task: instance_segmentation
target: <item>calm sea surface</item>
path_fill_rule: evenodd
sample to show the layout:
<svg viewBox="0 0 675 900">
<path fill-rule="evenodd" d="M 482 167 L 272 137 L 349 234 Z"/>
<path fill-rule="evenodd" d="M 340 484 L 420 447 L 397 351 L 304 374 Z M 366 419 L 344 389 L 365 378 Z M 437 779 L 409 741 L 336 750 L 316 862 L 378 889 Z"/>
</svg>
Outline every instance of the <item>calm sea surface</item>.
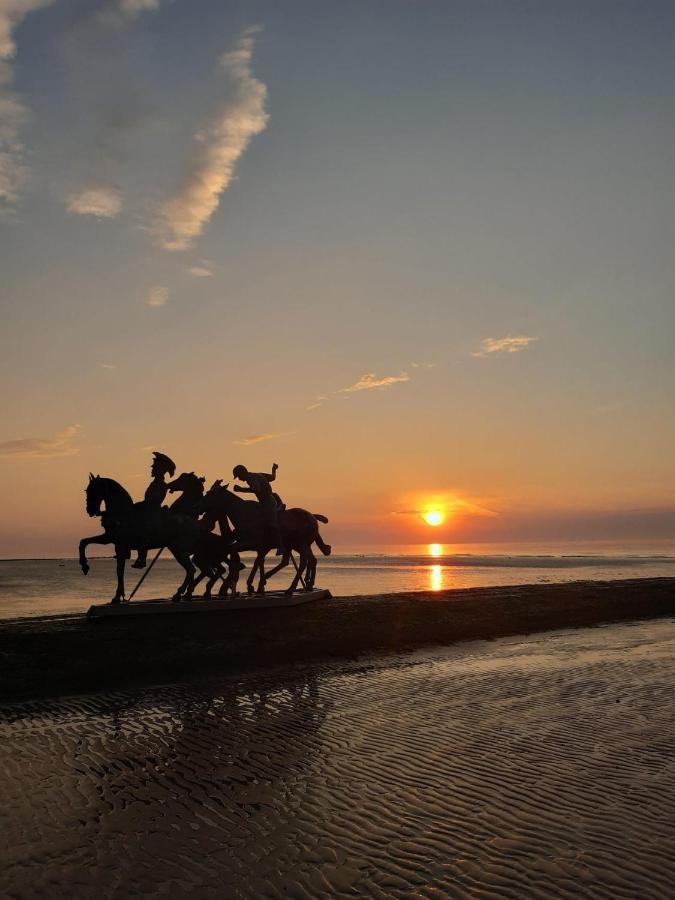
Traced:
<svg viewBox="0 0 675 900">
<path fill-rule="evenodd" d="M 424 545 L 366 548 L 359 551 L 349 548 L 328 558 L 319 557 L 317 585 L 330 589 L 334 596 L 501 585 L 551 583 L 584 580 L 607 580 L 642 577 L 675 576 L 675 546 L 672 542 L 655 545 L 621 545 L 595 542 L 591 544 L 559 545 Z M 92 558 L 89 576 L 83 576 L 75 559 L 25 560 L 0 560 L 0 618 L 6 618 L 85 611 L 91 603 L 107 602 L 113 596 L 115 585 L 114 560 L 107 558 Z M 161 558 L 136 596 L 141 599 L 171 596 L 182 579 L 182 571 L 173 560 Z M 291 580 L 291 569 L 273 578 L 269 588 L 285 588 Z M 127 595 L 131 592 L 141 573 L 127 568 Z"/>
</svg>

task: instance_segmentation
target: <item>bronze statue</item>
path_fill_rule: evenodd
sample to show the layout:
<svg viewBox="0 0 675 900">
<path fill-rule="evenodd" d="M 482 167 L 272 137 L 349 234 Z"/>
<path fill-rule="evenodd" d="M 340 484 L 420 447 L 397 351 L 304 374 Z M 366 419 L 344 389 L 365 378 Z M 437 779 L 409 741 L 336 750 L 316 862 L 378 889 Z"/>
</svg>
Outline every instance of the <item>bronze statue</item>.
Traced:
<svg viewBox="0 0 675 900">
<path fill-rule="evenodd" d="M 205 518 L 230 520 L 234 527 L 235 546 L 236 551 L 253 550 L 257 553 L 256 560 L 247 580 L 248 593 L 253 593 L 253 584 L 256 573 L 260 572 L 257 593 L 264 593 L 266 581 L 282 568 L 289 564 L 292 550 L 300 555 L 300 565 L 293 580 L 286 593 L 293 593 L 304 573 L 306 589 L 314 587 L 317 562 L 311 547 L 315 542 L 324 555 L 330 555 L 332 548 L 321 539 L 317 522 L 328 523 L 326 516 L 311 513 L 301 508 L 284 509 L 278 513 L 278 537 L 272 534 L 269 525 L 268 511 L 258 502 L 242 500 L 218 480 L 205 495 L 203 505 Z M 266 576 L 264 568 L 265 557 L 269 551 L 281 547 L 283 558 Z"/>
<path fill-rule="evenodd" d="M 166 482 L 165 476 L 175 474 L 175 463 L 164 454 L 154 452 L 151 472 L 153 479 L 140 503 L 134 503 L 126 490 L 117 481 L 90 474 L 86 491 L 88 515 L 101 517 L 104 533 L 79 541 L 80 565 L 85 576 L 89 570 L 85 548 L 90 544 L 114 544 L 117 563 L 117 590 L 111 603 L 124 602 L 124 569 L 133 548 L 139 552 L 135 567 L 144 567 L 148 549 L 167 547 L 185 571 L 185 577 L 172 600 L 191 599 L 196 583 L 207 578 L 206 597 L 219 577 L 224 581 L 219 595 L 235 594 L 240 571 L 244 568 L 239 555 L 240 550 L 254 550 L 258 555 L 247 581 L 248 592 L 252 594 L 255 575 L 259 572 L 258 593 L 264 593 L 266 581 L 290 562 L 293 550 L 300 554 L 300 566 L 287 593 L 293 593 L 301 579 L 307 590 L 315 583 L 316 559 L 311 548 L 314 542 L 326 556 L 332 551 L 320 536 L 317 522 L 327 522 L 326 517 L 297 508 L 288 509 L 271 487 L 279 467 L 274 463 L 271 473 L 251 473 L 241 464 L 234 469 L 234 475 L 247 483 L 248 487 L 234 487 L 235 492 L 255 494 L 257 502 L 240 499 L 218 480 L 204 495 L 204 479 L 193 472 L 180 474 L 174 481 Z M 266 575 L 264 565 L 265 557 L 271 549 L 277 549 L 283 560 Z M 168 507 L 162 505 L 168 492 L 181 492 L 181 497 Z M 221 534 L 213 533 L 217 523 Z"/>
<path fill-rule="evenodd" d="M 157 530 L 160 526 L 160 518 L 163 504 L 168 490 L 168 486 L 165 481 L 165 475 L 174 476 L 176 467 L 174 462 L 165 454 L 155 450 L 151 467 L 152 480 L 145 492 L 144 500 L 136 504 L 136 508 L 141 516 L 145 517 L 145 526 L 143 530 Z M 138 548 L 137 560 L 132 564 L 133 568 L 145 568 L 147 561 L 147 555 L 148 547 L 141 544 Z"/>
<path fill-rule="evenodd" d="M 274 462 L 271 474 L 249 472 L 244 465 L 235 465 L 232 476 L 247 483 L 248 487 L 235 486 L 234 491 L 240 493 L 250 493 L 254 494 L 260 506 L 260 513 L 267 533 L 266 536 L 275 547 L 281 548 L 282 544 L 281 535 L 279 528 L 277 495 L 274 494 L 271 488 L 271 482 L 275 481 L 278 465 Z"/>
</svg>

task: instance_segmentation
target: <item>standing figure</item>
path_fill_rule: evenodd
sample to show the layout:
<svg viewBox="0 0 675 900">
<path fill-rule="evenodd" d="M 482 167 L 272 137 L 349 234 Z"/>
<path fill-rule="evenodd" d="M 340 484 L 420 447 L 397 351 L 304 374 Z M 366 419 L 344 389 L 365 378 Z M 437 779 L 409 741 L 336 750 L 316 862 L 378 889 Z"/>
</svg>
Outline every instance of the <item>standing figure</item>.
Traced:
<svg viewBox="0 0 675 900">
<path fill-rule="evenodd" d="M 147 561 L 147 547 L 142 544 L 143 533 L 153 529 L 157 525 L 162 509 L 162 505 L 168 491 L 168 486 L 164 479 L 167 474 L 173 477 L 176 467 L 174 462 L 165 454 L 155 451 L 151 468 L 152 480 L 145 492 L 144 500 L 134 505 L 137 511 L 140 532 L 137 558 L 131 567 L 138 568 L 145 568 Z"/>
<path fill-rule="evenodd" d="M 280 498 L 272 492 L 271 482 L 275 481 L 278 465 L 274 462 L 271 474 L 265 473 L 255 473 L 249 472 L 244 465 L 237 465 L 233 470 L 233 476 L 238 479 L 247 483 L 248 487 L 235 486 L 234 491 L 240 493 L 250 493 L 254 494 L 260 505 L 267 538 L 271 546 L 281 549 L 283 545 L 279 524 L 278 515 L 280 508 Z"/>
</svg>

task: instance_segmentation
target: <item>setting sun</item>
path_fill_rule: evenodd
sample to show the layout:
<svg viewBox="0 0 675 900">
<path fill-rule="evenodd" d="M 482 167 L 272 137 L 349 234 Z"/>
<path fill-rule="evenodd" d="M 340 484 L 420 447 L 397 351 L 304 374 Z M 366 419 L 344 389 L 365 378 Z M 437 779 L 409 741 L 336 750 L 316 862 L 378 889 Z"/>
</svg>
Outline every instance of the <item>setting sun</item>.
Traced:
<svg viewBox="0 0 675 900">
<path fill-rule="evenodd" d="M 444 520 L 444 515 L 439 511 L 431 511 L 425 512 L 422 516 L 426 523 L 432 526 L 437 526 L 441 524 Z"/>
</svg>

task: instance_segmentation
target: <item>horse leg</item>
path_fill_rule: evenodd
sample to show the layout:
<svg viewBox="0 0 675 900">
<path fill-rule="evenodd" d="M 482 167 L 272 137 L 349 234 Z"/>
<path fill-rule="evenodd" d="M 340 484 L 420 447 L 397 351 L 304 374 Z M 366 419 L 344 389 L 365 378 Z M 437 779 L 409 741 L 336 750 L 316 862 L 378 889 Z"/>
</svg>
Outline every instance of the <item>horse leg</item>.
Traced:
<svg viewBox="0 0 675 900">
<path fill-rule="evenodd" d="M 304 585 L 302 590 L 307 591 L 311 590 L 308 578 L 308 574 L 310 571 L 309 548 L 305 546 L 300 553 L 300 560 L 299 571 L 301 576 L 301 580 Z"/>
<path fill-rule="evenodd" d="M 259 569 L 260 574 L 258 586 L 256 593 L 262 596 L 265 592 L 266 579 L 264 565 L 267 551 L 261 549 L 258 553 Z"/>
<path fill-rule="evenodd" d="M 184 580 L 172 598 L 173 602 L 177 602 L 183 598 L 191 598 L 194 587 L 194 582 L 195 568 L 188 552 L 182 551 L 169 547 L 169 549 L 178 563 L 183 567 L 186 573 Z"/>
<path fill-rule="evenodd" d="M 197 587 L 204 579 L 208 577 L 208 573 L 207 573 L 200 569 L 198 572 L 197 576 L 193 581 L 192 588 L 193 592 Z"/>
<path fill-rule="evenodd" d="M 255 575 L 259 567 L 259 554 L 258 554 L 253 565 L 246 582 L 247 586 L 247 590 L 248 594 L 254 594 L 254 589 L 253 584 Z"/>
<path fill-rule="evenodd" d="M 240 556 L 238 553 L 234 552 L 229 556 L 229 574 L 228 578 L 230 583 L 230 587 L 232 596 L 238 596 L 238 583 L 241 571 L 246 568 L 244 564 L 242 564 Z"/>
<path fill-rule="evenodd" d="M 204 599 L 212 599 L 212 590 L 215 583 L 222 574 L 224 570 L 220 564 L 212 570 L 212 571 L 207 582 L 204 595 Z"/>
<path fill-rule="evenodd" d="M 283 568 L 289 565 L 290 561 L 290 550 L 284 550 L 282 558 L 280 562 L 266 574 L 266 580 L 268 581 L 278 572 Z"/>
<path fill-rule="evenodd" d="M 307 565 L 305 579 L 306 590 L 311 591 L 314 587 L 316 574 L 317 562 L 316 558 L 310 546 L 307 550 Z"/>
<path fill-rule="evenodd" d="M 296 573 L 290 585 L 285 592 L 286 595 L 292 595 L 297 588 L 304 568 L 306 564 L 304 554 L 304 550 L 299 550 L 300 564 L 296 568 Z"/>
<path fill-rule="evenodd" d="M 128 549 L 117 545 L 115 546 L 116 558 L 117 584 L 117 591 L 111 602 L 115 604 L 125 602 L 125 591 L 124 576 L 126 561 L 129 557 L 130 553 Z"/>
<path fill-rule="evenodd" d="M 86 548 L 91 544 L 108 544 L 112 543 L 112 539 L 105 534 L 104 534 L 82 539 L 79 544 L 79 563 L 84 574 L 87 575 L 90 568 L 86 555 Z"/>
</svg>

